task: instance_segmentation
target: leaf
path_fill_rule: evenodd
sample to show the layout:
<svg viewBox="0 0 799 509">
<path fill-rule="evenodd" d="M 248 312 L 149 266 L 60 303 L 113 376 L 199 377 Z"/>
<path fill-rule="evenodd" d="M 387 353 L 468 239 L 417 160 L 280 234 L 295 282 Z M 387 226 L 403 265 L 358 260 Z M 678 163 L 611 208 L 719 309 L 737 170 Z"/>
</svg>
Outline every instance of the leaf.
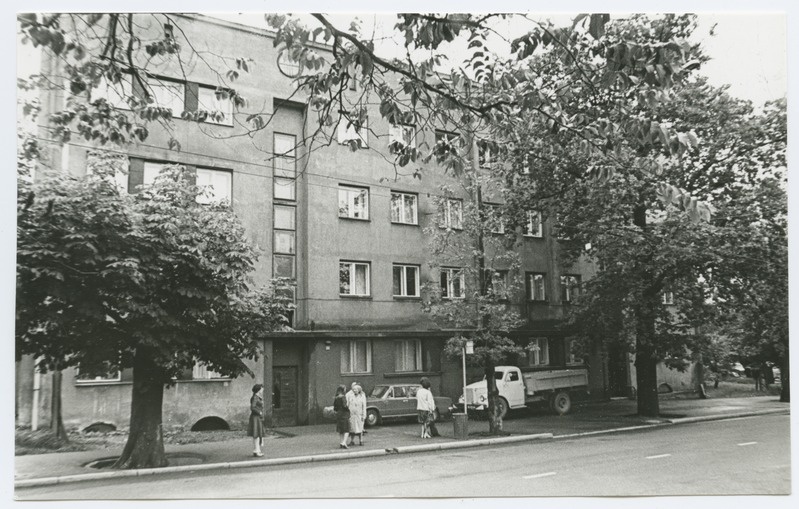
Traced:
<svg viewBox="0 0 799 509">
<path fill-rule="evenodd" d="M 609 21 L 610 17 L 609 14 L 591 14 L 590 17 L 589 33 L 594 39 L 598 40 L 604 36 L 605 32 L 605 24 Z"/>
</svg>

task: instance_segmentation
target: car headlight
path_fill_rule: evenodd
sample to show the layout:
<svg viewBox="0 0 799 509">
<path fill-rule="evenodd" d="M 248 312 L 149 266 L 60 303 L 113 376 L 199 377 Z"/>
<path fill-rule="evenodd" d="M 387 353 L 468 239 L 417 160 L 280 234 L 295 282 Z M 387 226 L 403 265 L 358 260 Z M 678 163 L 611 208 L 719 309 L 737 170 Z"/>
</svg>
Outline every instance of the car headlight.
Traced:
<svg viewBox="0 0 799 509">
<path fill-rule="evenodd" d="M 486 401 L 486 396 L 484 395 L 480 395 L 479 397 L 479 401 L 482 403 Z"/>
</svg>

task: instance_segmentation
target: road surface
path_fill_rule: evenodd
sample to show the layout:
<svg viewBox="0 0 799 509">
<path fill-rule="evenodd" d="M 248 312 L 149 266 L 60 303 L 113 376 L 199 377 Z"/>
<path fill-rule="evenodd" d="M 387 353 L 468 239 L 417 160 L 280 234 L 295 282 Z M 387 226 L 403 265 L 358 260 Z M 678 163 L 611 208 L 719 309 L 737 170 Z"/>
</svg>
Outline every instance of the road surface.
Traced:
<svg viewBox="0 0 799 509">
<path fill-rule="evenodd" d="M 279 498 L 487 497 L 698 495 L 786 494 L 790 492 L 790 418 L 786 415 L 770 415 L 663 427 L 650 430 L 490 447 L 350 460 L 337 462 L 165 475 L 143 478 L 86 482 L 57 486 L 16 489 L 16 497 L 23 500 L 106 499 Z"/>
</svg>

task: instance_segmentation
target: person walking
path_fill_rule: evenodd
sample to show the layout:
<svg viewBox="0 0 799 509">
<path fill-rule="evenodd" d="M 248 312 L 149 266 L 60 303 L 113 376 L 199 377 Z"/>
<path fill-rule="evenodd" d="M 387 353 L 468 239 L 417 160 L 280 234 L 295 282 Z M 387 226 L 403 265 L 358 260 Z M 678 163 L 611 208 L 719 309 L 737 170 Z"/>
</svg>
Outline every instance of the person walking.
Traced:
<svg viewBox="0 0 799 509">
<path fill-rule="evenodd" d="M 420 381 L 421 387 L 417 392 L 416 396 L 417 402 L 418 422 L 422 425 L 421 434 L 421 438 L 431 438 L 431 424 L 435 418 L 435 411 L 436 407 L 434 398 L 430 390 L 431 384 L 427 377 L 423 377 Z"/>
<path fill-rule="evenodd" d="M 349 445 L 354 445 L 354 440 L 356 434 L 359 440 L 359 445 L 363 447 L 363 434 L 366 415 L 366 398 L 361 385 L 355 384 L 350 392 L 347 393 L 347 404 L 350 412 L 349 425 Z"/>
<path fill-rule="evenodd" d="M 252 388 L 252 396 L 250 400 L 250 414 L 247 433 L 249 437 L 253 437 L 254 450 L 253 451 L 253 456 L 258 457 L 263 457 L 264 455 L 261 448 L 263 444 L 264 426 L 263 421 L 264 417 L 263 384 L 255 384 Z"/>
<path fill-rule="evenodd" d="M 336 417 L 336 429 L 340 436 L 340 442 L 339 447 L 342 449 L 347 449 L 348 447 L 346 443 L 349 435 L 349 426 L 350 412 L 348 408 L 345 394 L 346 390 L 346 386 L 340 384 L 337 388 L 334 400 L 333 407 Z"/>
</svg>

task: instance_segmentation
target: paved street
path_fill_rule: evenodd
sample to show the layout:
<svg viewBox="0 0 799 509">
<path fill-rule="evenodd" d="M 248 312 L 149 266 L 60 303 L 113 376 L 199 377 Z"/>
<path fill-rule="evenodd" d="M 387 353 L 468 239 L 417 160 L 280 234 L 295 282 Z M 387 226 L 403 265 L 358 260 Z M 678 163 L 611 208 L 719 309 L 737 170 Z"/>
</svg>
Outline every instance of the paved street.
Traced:
<svg viewBox="0 0 799 509">
<path fill-rule="evenodd" d="M 759 494 L 785 494 L 790 492 L 790 417 L 786 415 L 763 416 L 680 425 L 651 430 L 538 442 L 527 444 L 329 463 L 162 476 L 139 479 L 80 483 L 62 486 L 16 489 L 16 498 L 26 500 L 68 499 L 213 498 L 330 498 L 399 497 L 606 496 Z M 359 482 L 352 482 L 354 472 Z"/>
</svg>

